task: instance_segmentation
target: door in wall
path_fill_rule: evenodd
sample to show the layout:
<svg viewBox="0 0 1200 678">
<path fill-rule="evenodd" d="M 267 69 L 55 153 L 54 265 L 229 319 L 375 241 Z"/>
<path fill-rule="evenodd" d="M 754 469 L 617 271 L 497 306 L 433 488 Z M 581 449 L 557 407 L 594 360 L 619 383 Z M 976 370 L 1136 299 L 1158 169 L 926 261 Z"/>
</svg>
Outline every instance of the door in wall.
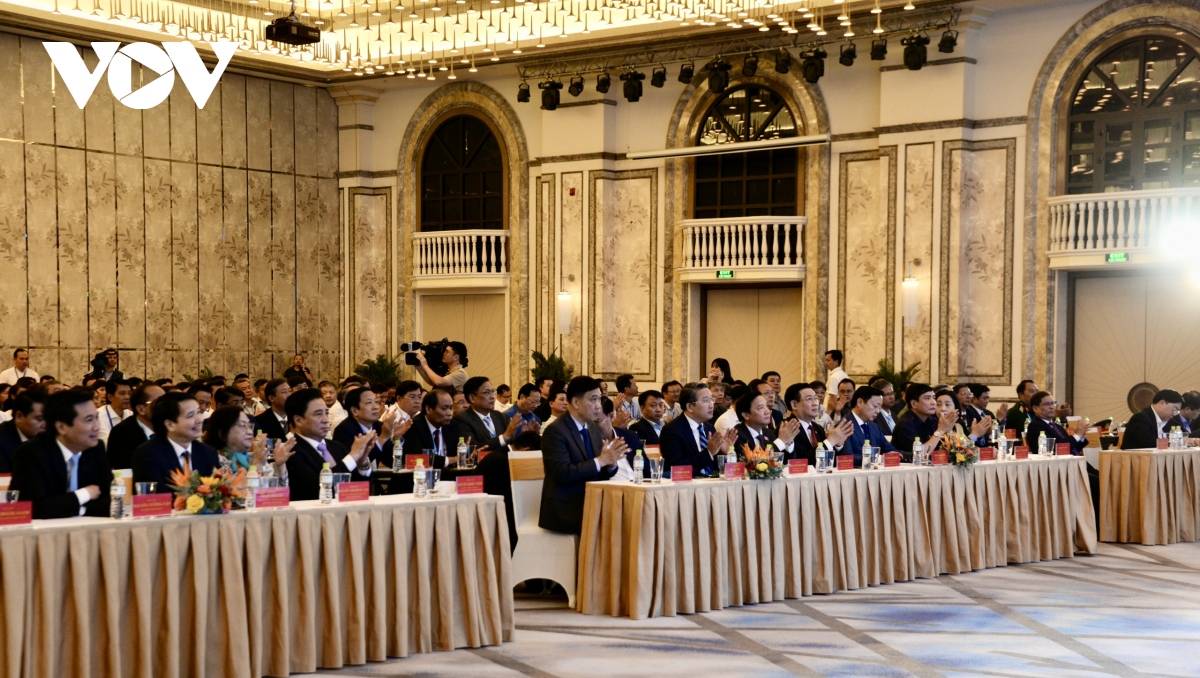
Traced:
<svg viewBox="0 0 1200 678">
<path fill-rule="evenodd" d="M 719 357 L 728 359 L 733 378 L 747 383 L 769 370 L 779 371 L 784 387 L 801 379 L 804 353 L 802 338 L 802 295 L 800 286 L 775 288 L 708 288 L 705 292 L 705 317 L 703 321 L 705 334 L 704 359 L 701 374 L 707 375 L 712 360 Z"/>
<path fill-rule="evenodd" d="M 494 387 L 509 381 L 506 365 L 507 329 L 504 294 L 432 295 L 419 296 L 420 336 L 414 338 L 421 341 L 434 341 L 446 338 L 463 342 L 467 345 L 469 363 L 465 369 L 470 376 L 488 376 Z"/>
</svg>

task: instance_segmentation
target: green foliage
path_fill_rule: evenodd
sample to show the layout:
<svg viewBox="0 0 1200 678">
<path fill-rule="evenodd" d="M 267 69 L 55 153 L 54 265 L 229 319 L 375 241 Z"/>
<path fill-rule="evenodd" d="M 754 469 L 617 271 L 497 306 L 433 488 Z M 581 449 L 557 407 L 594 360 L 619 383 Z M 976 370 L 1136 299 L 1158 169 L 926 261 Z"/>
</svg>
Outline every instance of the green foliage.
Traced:
<svg viewBox="0 0 1200 678">
<path fill-rule="evenodd" d="M 573 369 L 566 363 L 564 359 L 556 354 L 556 350 L 547 356 L 535 350 L 532 354 L 534 365 L 531 371 L 532 377 L 535 381 L 540 378 L 547 377 L 564 381 L 569 381 L 573 375 Z"/>
<path fill-rule="evenodd" d="M 384 354 L 379 354 L 373 359 L 368 359 L 355 367 L 353 373 L 368 381 L 371 385 L 386 384 L 397 384 L 403 380 L 403 364 Z"/>
<path fill-rule="evenodd" d="M 890 359 L 883 359 L 878 361 L 878 369 L 872 380 L 876 378 L 882 378 L 890 382 L 898 394 L 909 384 L 913 381 L 920 368 L 920 361 L 916 362 L 897 371 Z"/>
<path fill-rule="evenodd" d="M 200 370 L 199 374 L 194 377 L 185 373 L 183 373 L 184 380 L 188 382 L 194 382 L 198 380 L 206 381 L 214 377 L 215 375 L 209 367 L 205 366 Z"/>
</svg>

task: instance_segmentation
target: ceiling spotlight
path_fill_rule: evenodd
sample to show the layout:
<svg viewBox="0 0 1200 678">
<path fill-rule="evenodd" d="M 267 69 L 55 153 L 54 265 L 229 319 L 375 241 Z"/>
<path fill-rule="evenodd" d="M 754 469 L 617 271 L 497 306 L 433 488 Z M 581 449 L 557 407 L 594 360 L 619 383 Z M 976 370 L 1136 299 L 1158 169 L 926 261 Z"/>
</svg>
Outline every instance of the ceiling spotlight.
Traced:
<svg viewBox="0 0 1200 678">
<path fill-rule="evenodd" d="M 887 54 L 887 39 L 882 38 L 872 41 L 870 52 L 870 60 L 881 61 L 885 59 Z"/>
<path fill-rule="evenodd" d="M 957 44 L 958 32 L 953 30 L 946 30 L 943 34 L 939 42 L 938 51 L 944 53 L 953 53 L 954 50 Z"/>
<path fill-rule="evenodd" d="M 695 69 L 694 64 L 690 62 L 681 65 L 679 74 L 678 81 L 685 84 L 690 84 L 693 78 Z"/>
<path fill-rule="evenodd" d="M 708 76 L 708 85 L 711 92 L 718 94 L 723 93 L 728 86 L 729 82 L 729 73 L 731 65 L 719 57 L 708 64 L 704 67 L 709 71 Z"/>
<path fill-rule="evenodd" d="M 775 58 L 775 71 L 778 73 L 785 74 L 789 72 L 792 64 L 792 58 L 790 52 L 784 49 L 780 49 Z"/>
<path fill-rule="evenodd" d="M 520 103 L 526 103 L 530 101 L 530 88 L 528 84 L 523 82 L 519 85 L 518 90 L 517 101 Z"/>
<path fill-rule="evenodd" d="M 636 102 L 640 100 L 643 92 L 643 87 L 642 82 L 645 78 L 645 74 L 640 72 L 630 70 L 620 75 L 618 78 L 624 82 L 623 89 L 623 96 L 630 102 Z"/>
<path fill-rule="evenodd" d="M 824 60 L 827 56 L 826 52 L 819 48 L 801 53 L 802 63 L 801 69 L 804 79 L 811 84 L 815 84 L 824 74 Z"/>
<path fill-rule="evenodd" d="M 848 67 L 853 65 L 857 55 L 856 46 L 853 42 L 842 45 L 838 63 Z"/>
<path fill-rule="evenodd" d="M 653 87 L 662 88 L 665 84 L 667 73 L 665 67 L 660 65 L 652 70 L 650 83 Z"/>
<path fill-rule="evenodd" d="M 576 76 L 571 78 L 570 83 L 568 88 L 568 92 L 571 96 L 576 97 L 580 95 L 584 88 L 584 80 L 582 76 Z"/>
<path fill-rule="evenodd" d="M 749 54 L 744 58 L 742 70 L 743 77 L 752 77 L 756 74 L 758 66 L 758 58 L 753 54 Z"/>
<path fill-rule="evenodd" d="M 542 82 L 538 85 L 542 92 L 541 98 L 542 102 L 541 109 L 552 111 L 558 107 L 560 100 L 560 90 L 564 87 L 561 82 L 554 80 L 547 80 Z"/>
<path fill-rule="evenodd" d="M 609 74 L 606 70 L 597 76 L 596 87 L 597 92 L 604 94 L 609 91 L 611 83 L 611 79 Z"/>
<path fill-rule="evenodd" d="M 926 35 L 915 33 L 902 39 L 901 44 L 905 47 L 903 55 L 904 65 L 910 70 L 920 70 L 927 61 L 927 45 L 930 44 L 930 38 Z"/>
</svg>

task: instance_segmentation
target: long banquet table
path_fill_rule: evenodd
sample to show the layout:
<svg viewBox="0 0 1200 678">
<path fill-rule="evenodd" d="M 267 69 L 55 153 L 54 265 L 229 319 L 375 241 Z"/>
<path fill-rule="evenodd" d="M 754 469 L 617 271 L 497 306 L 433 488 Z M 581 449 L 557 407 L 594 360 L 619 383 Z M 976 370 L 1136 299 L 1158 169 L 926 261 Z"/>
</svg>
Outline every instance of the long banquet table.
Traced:
<svg viewBox="0 0 1200 678">
<path fill-rule="evenodd" d="M 297 502 L 289 508 L 218 516 L 182 516 L 118 521 L 86 518 L 36 522 L 30 527 L 0 529 L 0 676 L 140 676 L 149 677 L 290 675 L 437 650 L 495 645 L 512 639 L 513 619 L 509 538 L 502 498 L 478 494 L 416 501 L 411 495 L 324 506 L 316 502 Z"/>
<path fill-rule="evenodd" d="M 1197 541 L 1200 537 L 1200 448 L 1182 450 L 1156 450 L 1152 449 L 1120 450 L 1112 449 L 1099 451 L 1100 491 L 1100 541 L 1159 545 Z"/>
<path fill-rule="evenodd" d="M 1095 553 L 1097 546 L 1095 516 L 1083 457 L 1062 457 L 1052 459 L 978 463 L 970 470 L 947 466 L 811 474 L 770 481 L 702 480 L 679 484 L 637 485 L 615 481 L 590 483 L 587 488 L 578 565 L 577 608 L 581 613 L 644 618 L 698 612 L 998 566 L 1072 556 L 1076 552 Z"/>
</svg>

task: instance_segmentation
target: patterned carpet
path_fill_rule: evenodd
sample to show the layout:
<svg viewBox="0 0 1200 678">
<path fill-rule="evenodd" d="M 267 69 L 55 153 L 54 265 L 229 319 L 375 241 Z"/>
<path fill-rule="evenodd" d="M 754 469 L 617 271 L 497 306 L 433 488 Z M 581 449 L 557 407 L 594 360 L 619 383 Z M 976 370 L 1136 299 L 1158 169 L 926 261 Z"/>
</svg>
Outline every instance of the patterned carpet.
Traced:
<svg viewBox="0 0 1200 678">
<path fill-rule="evenodd" d="M 499 647 L 429 654 L 324 673 L 331 676 L 420 676 L 458 678 L 532 676 L 542 678 L 578 676 L 954 676 L 1200 676 L 1200 543 L 1155 547 L 1103 544 L 1097 556 L 996 569 L 708 613 L 642 621 L 584 616 L 567 609 L 565 599 L 518 596 L 516 641 Z"/>
</svg>

